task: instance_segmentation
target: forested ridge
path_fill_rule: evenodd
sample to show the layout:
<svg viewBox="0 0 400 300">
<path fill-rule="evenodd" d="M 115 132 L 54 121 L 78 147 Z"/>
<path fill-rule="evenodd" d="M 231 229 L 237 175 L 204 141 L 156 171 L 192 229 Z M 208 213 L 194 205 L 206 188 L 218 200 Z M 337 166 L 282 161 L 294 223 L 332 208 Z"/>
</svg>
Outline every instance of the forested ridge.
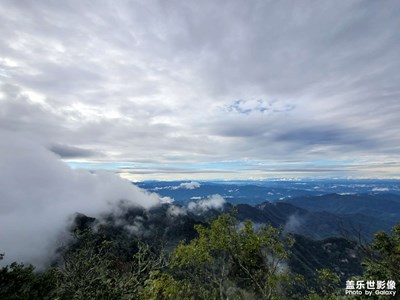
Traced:
<svg viewBox="0 0 400 300">
<path fill-rule="evenodd" d="M 256 224 L 250 220 L 238 221 L 236 210 L 230 213 L 214 214 L 202 219 L 194 220 L 188 217 L 175 221 L 177 230 L 165 230 L 170 224 L 163 224 L 161 216 L 155 221 L 159 223 L 159 229 L 152 225 L 153 231 L 142 235 L 134 235 L 111 222 L 94 226 L 96 219 L 81 215 L 76 215 L 75 224 L 71 229 L 72 241 L 58 249 L 58 256 L 46 270 L 36 271 L 33 266 L 15 262 L 0 269 L 0 299 L 281 299 L 349 299 L 344 293 L 347 280 L 393 280 L 397 282 L 400 278 L 400 224 L 393 227 L 391 234 L 378 232 L 371 243 L 338 237 L 321 240 L 312 240 L 301 235 L 286 233 L 283 228 Z M 368 299 L 378 299 L 386 296 L 372 296 Z"/>
</svg>

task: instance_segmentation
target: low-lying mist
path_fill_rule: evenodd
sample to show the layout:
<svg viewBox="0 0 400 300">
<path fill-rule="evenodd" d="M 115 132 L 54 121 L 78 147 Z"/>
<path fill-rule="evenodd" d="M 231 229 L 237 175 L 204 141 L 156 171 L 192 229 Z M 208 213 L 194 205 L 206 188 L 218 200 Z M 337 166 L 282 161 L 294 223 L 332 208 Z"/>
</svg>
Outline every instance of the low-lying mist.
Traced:
<svg viewBox="0 0 400 300">
<path fill-rule="evenodd" d="M 148 193 L 116 175 L 104 172 L 91 173 L 85 170 L 76 170 L 72 169 L 62 162 L 58 156 L 39 144 L 26 137 L 3 131 L 1 135 L 0 146 L 0 199 L 1 203 L 0 216 L 0 253 L 5 253 L 5 257 L 1 262 L 2 266 L 13 261 L 31 263 L 38 267 L 44 267 L 53 254 L 57 246 L 68 236 L 67 229 L 70 224 L 73 215 L 78 212 L 90 216 L 97 217 L 108 211 L 114 211 L 122 200 L 126 205 L 139 207 L 145 209 L 157 206 L 161 203 L 160 197 L 154 193 Z"/>
</svg>

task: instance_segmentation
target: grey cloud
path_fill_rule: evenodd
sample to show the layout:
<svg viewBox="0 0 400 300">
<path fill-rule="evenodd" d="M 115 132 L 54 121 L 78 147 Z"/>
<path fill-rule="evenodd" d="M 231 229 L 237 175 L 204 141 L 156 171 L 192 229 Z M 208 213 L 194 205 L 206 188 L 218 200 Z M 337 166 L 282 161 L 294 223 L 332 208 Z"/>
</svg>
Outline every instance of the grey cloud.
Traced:
<svg viewBox="0 0 400 300">
<path fill-rule="evenodd" d="M 215 134 L 220 135 L 226 137 L 240 137 L 248 139 L 252 137 L 257 137 L 261 136 L 268 130 L 266 127 L 262 126 L 253 126 L 256 124 L 248 123 L 250 122 L 240 124 L 242 123 L 239 121 L 238 122 L 234 122 L 230 124 L 228 122 L 225 126 L 221 126 L 221 124 L 218 124 L 215 129 L 216 129 Z"/>
<path fill-rule="evenodd" d="M 125 168 L 120 168 L 122 173 L 127 172 L 125 173 L 138 174 L 191 174 L 195 174 L 200 172 L 203 173 L 216 174 L 221 173 L 225 173 L 226 171 L 225 170 L 211 169 L 201 169 L 201 170 L 194 168 L 190 169 L 184 168 L 173 168 L 169 167 L 161 168 L 143 168 L 137 167 L 139 168 L 131 168 L 127 169 Z M 237 172 L 235 171 L 229 171 L 232 172 Z"/>
<path fill-rule="evenodd" d="M 90 1 L 66 1 L 59 3 L 52 1 L 3 1 L 1 11 L 0 69 L 3 98 L 0 103 L 1 127 L 31 135 L 44 144 L 58 143 L 103 153 L 107 159 L 118 161 L 133 160 L 168 163 L 181 162 L 189 163 L 245 159 L 318 159 L 348 156 L 397 160 L 400 147 L 399 105 L 400 67 L 400 44 L 398 36 L 400 5 L 395 1 L 383 3 L 370 1 L 323 2 L 261 1 L 250 2 L 232 1 L 217 4 L 213 1 L 129 2 L 110 3 L 102 0 L 93 5 Z M 29 90 L 44 96 L 42 105 L 22 93 Z M 261 105 L 249 106 L 252 99 L 262 99 Z M 13 92 L 6 86 L 14 86 L 18 90 Z M 236 98 L 244 101 L 235 105 Z"/>
<path fill-rule="evenodd" d="M 54 144 L 49 147 L 49 150 L 62 157 L 63 158 L 77 158 L 97 156 L 97 157 L 102 155 L 97 152 L 89 149 L 85 149 L 68 145 L 58 144 Z"/>
<path fill-rule="evenodd" d="M 347 128 L 335 128 L 331 126 L 327 127 L 320 126 L 313 128 L 308 127 L 290 128 L 289 130 L 280 132 L 274 139 L 279 142 L 285 142 L 294 143 L 298 145 L 329 144 L 354 147 L 357 148 L 363 147 L 367 147 L 370 149 L 380 145 L 370 137 L 363 135 L 359 132 L 355 132 L 351 129 Z"/>
<path fill-rule="evenodd" d="M 27 86 L 31 86 L 40 89 L 44 89 L 51 95 L 57 96 L 61 94 L 65 94 L 67 95 L 72 91 L 79 89 L 90 89 L 94 85 L 104 82 L 104 80 L 100 74 L 88 69 L 90 65 L 84 68 L 71 62 L 70 65 L 61 65 L 54 63 L 43 62 L 31 65 L 36 70 L 40 70 L 40 74 L 29 75 L 21 73 L 17 70 L 14 72 L 10 72 L 12 76 L 22 84 Z"/>
<path fill-rule="evenodd" d="M 7 129 L 14 131 L 28 133 L 34 136 L 38 139 L 45 138 L 51 139 L 60 134 L 65 135 L 66 132 L 63 126 L 65 123 L 63 118 L 51 111 L 46 107 L 41 104 L 33 102 L 27 95 L 24 95 L 20 88 L 17 86 L 9 84 L 0 84 L 1 90 L 4 96 L 3 100 L 0 104 L 0 128 Z"/>
</svg>

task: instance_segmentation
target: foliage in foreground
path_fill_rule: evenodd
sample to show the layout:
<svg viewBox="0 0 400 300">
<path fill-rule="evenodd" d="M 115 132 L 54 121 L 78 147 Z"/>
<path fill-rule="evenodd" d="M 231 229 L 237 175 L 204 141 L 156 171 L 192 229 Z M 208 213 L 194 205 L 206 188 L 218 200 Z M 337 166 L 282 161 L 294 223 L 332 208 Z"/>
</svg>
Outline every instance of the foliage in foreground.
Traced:
<svg viewBox="0 0 400 300">
<path fill-rule="evenodd" d="M 290 237 L 282 235 L 281 231 L 270 226 L 265 226 L 256 230 L 253 223 L 249 221 L 240 224 L 232 215 L 222 214 L 208 226 L 196 225 L 198 237 L 187 243 L 182 242 L 168 254 L 162 249 L 156 249 L 138 240 L 127 244 L 136 246 L 132 248 L 128 258 L 120 253 L 116 242 L 89 232 L 82 232 L 76 235 L 77 243 L 66 252 L 63 265 L 43 272 L 35 272 L 33 267 L 15 263 L 0 269 L 0 299 L 56 299 L 60 300 L 81 299 L 244 299 L 340 299 L 339 277 L 329 269 L 316 270 L 319 284 L 318 288 L 307 286 L 307 281 L 299 275 L 293 274 L 286 264 L 293 241 Z M 393 234 L 378 233 L 371 246 L 370 251 L 364 262 L 364 279 L 390 279 L 399 281 L 400 259 L 400 225 L 393 227 Z"/>
<path fill-rule="evenodd" d="M 244 299 L 242 298 L 269 299 L 283 294 L 284 290 L 282 283 L 287 280 L 290 273 L 285 262 L 288 256 L 286 249 L 292 242 L 291 240 L 283 241 L 279 230 L 270 226 L 264 226 L 256 231 L 251 221 L 247 221 L 243 224 L 238 224 L 234 217 L 224 214 L 214 221 L 209 228 L 199 225 L 195 227 L 200 237 L 193 240 L 188 244 L 180 244 L 175 251 L 171 261 L 173 267 L 177 268 L 181 276 L 189 279 L 198 286 L 205 286 L 206 290 L 214 292 L 212 296 L 222 299 L 231 298 Z"/>
</svg>

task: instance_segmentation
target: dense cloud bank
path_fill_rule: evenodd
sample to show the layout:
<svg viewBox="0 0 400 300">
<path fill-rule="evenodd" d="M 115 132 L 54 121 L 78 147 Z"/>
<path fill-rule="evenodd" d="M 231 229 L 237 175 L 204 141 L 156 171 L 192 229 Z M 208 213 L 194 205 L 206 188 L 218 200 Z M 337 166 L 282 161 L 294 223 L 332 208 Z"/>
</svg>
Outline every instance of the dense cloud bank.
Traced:
<svg viewBox="0 0 400 300">
<path fill-rule="evenodd" d="M 319 176 L 340 177 L 399 177 L 400 129 L 399 123 L 400 45 L 398 36 L 400 1 L 224 1 L 112 1 L 48 1 L 20 1 L 4 0 L 0 8 L 0 82 L 0 127 L 28 133 L 45 142 L 54 152 L 63 157 L 141 163 L 141 170 L 124 166 L 119 170 L 133 180 L 166 179 L 265 178 L 265 174 L 276 177 Z M 225 168 L 234 161 L 245 161 L 243 168 Z M 193 167 L 176 167 L 179 162 Z M 209 162 L 224 162 L 222 167 Z"/>
<path fill-rule="evenodd" d="M 1 205 L 0 214 L 0 253 L 5 252 L 5 258 L 1 264 L 7 264 L 14 260 L 32 263 L 41 267 L 51 256 L 53 251 L 59 244 L 63 234 L 71 217 L 76 212 L 82 213 L 92 216 L 98 216 L 103 212 L 115 209 L 117 203 L 122 200 L 133 206 L 148 208 L 160 204 L 160 197 L 156 194 L 150 194 L 113 174 L 102 172 L 91 173 L 85 170 L 73 170 L 59 160 L 58 156 L 27 137 L 23 137 L 10 132 L 1 131 L 0 148 L 0 201 Z"/>
</svg>

